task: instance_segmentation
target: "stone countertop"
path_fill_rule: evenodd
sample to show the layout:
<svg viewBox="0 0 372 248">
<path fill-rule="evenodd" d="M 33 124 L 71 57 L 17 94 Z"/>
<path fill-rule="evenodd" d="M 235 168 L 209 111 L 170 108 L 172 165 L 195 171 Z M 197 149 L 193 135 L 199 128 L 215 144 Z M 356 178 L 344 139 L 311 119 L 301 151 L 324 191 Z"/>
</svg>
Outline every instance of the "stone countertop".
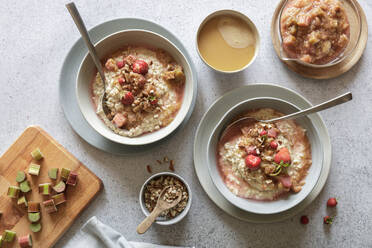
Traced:
<svg viewBox="0 0 372 248">
<path fill-rule="evenodd" d="M 1 142 L 0 153 L 4 152 L 29 124 L 40 125 L 103 180 L 105 189 L 76 220 L 55 247 L 74 247 L 74 241 L 80 238 L 79 229 L 92 214 L 122 233 L 129 240 L 175 245 L 192 245 L 202 247 L 372 247 L 372 161 L 371 146 L 372 124 L 372 50 L 369 44 L 359 62 L 348 72 L 337 78 L 329 80 L 313 80 L 304 78 L 289 70 L 279 61 L 272 47 L 270 36 L 270 25 L 275 6 L 279 1 L 245 1 L 241 0 L 211 1 L 115 1 L 99 0 L 89 1 L 77 0 L 76 3 L 88 28 L 117 17 L 142 17 L 156 22 L 174 32 L 189 50 L 198 71 L 199 89 L 195 110 L 188 124 L 171 139 L 140 157 L 120 157 L 95 149 L 79 137 L 73 130 L 65 118 L 58 99 L 58 79 L 63 60 L 73 43 L 80 37 L 64 5 L 65 1 L 15 1 L 3 1 L 0 11 L 0 70 L 1 74 L 0 107 L 1 114 L 0 137 Z M 349 103 L 321 113 L 330 132 L 333 149 L 332 168 L 326 185 L 315 201 L 300 214 L 281 223 L 269 224 L 253 224 L 244 222 L 227 215 L 211 201 L 200 186 L 193 167 L 193 142 L 197 124 L 206 110 L 215 99 L 224 93 L 239 86 L 260 82 L 268 82 L 288 87 L 302 94 L 315 104 L 347 91 L 353 91 L 354 99 Z M 257 60 L 243 73 L 228 75 L 217 74 L 206 67 L 198 57 L 195 47 L 195 35 L 199 24 L 205 16 L 214 11 L 227 8 L 238 10 L 248 15 L 258 27 L 261 37 L 261 48 Z M 191 184 L 194 197 L 192 208 L 188 216 L 179 224 L 169 227 L 155 225 L 143 236 L 136 235 L 136 227 L 144 217 L 138 203 L 138 195 L 141 185 L 149 175 L 144 167 L 165 155 L 176 161 L 175 170 Z M 327 213 L 326 202 L 331 195 L 338 198 L 337 215 L 332 226 L 322 225 L 322 217 Z M 360 0 L 370 25 L 372 22 L 372 3 L 368 0 Z M 298 221 L 302 214 L 309 215 L 310 223 L 304 227 Z M 154 172 L 166 170 L 168 166 L 153 166 Z"/>
</svg>

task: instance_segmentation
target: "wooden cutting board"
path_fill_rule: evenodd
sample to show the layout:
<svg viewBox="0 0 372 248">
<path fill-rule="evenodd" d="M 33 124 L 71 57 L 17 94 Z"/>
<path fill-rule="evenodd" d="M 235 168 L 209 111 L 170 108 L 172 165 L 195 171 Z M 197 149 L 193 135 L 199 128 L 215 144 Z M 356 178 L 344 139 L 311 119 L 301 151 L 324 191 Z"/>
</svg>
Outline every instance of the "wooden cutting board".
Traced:
<svg viewBox="0 0 372 248">
<path fill-rule="evenodd" d="M 53 246 L 82 211 L 91 201 L 103 187 L 102 181 L 85 166 L 42 129 L 36 126 L 32 126 L 27 128 L 8 150 L 4 153 L 0 159 L 0 211 L 4 213 L 0 219 L 0 236 L 5 229 L 16 231 L 18 237 L 31 233 L 33 240 L 33 247 L 49 247 Z M 48 168 L 68 168 L 78 173 L 78 184 L 74 187 L 68 187 L 66 193 L 67 202 L 58 206 L 58 212 L 50 214 L 46 213 L 41 205 L 41 222 L 42 228 L 39 233 L 32 233 L 29 228 L 29 222 L 27 216 L 27 210 L 20 207 L 16 204 L 16 200 L 12 199 L 7 196 L 7 190 L 10 185 L 17 185 L 15 180 L 17 172 L 21 170 L 27 172 L 28 166 L 32 161 L 41 165 L 40 173 L 38 177 L 32 177 L 26 173 L 32 188 L 32 191 L 26 194 L 27 200 L 42 202 L 50 198 L 38 194 L 38 185 L 41 183 L 53 182 L 48 176 Z M 45 158 L 40 161 L 33 161 L 30 152 L 39 147 Z M 19 247 L 17 238 L 11 243 L 3 242 L 3 247 Z"/>
</svg>

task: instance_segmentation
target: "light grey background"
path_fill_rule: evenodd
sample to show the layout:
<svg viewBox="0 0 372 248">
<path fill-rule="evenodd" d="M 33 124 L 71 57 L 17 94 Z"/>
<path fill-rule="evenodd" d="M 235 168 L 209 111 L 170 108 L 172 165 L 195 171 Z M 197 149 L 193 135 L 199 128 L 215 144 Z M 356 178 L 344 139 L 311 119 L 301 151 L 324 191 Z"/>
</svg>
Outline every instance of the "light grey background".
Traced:
<svg viewBox="0 0 372 248">
<path fill-rule="evenodd" d="M 78 32 L 64 6 L 65 1 L 2 1 L 0 11 L 0 71 L 1 75 L 0 106 L 1 119 L 0 126 L 0 153 L 4 152 L 29 124 L 40 125 L 101 178 L 106 188 L 89 206 L 60 240 L 55 247 L 74 247 L 74 241 L 79 238 L 79 229 L 86 220 L 93 215 L 118 230 L 130 240 L 151 242 L 161 244 L 186 245 L 203 247 L 372 247 L 372 157 L 371 150 L 372 120 L 372 52 L 369 44 L 362 58 L 351 70 L 340 77 L 330 80 L 312 80 L 303 78 L 289 70 L 279 62 L 271 44 L 270 33 L 271 18 L 278 0 L 224 1 L 117 1 L 75 1 L 88 28 L 117 17 L 141 17 L 157 22 L 175 33 L 190 52 L 198 71 L 199 89 L 196 107 L 189 123 L 170 140 L 142 156 L 136 157 L 124 157 L 114 156 L 96 149 L 89 145 L 74 132 L 65 118 L 58 100 L 58 79 L 63 60 L 72 45 L 79 36 Z M 301 93 L 314 104 L 350 90 L 355 95 L 352 102 L 322 113 L 332 139 L 333 151 L 332 169 L 326 186 L 318 198 L 302 213 L 309 216 L 310 222 L 306 227 L 299 223 L 300 214 L 281 223 L 263 225 L 246 223 L 229 216 L 212 203 L 199 185 L 193 166 L 193 140 L 198 122 L 211 103 L 220 95 L 238 86 L 258 82 L 268 82 L 286 86 Z M 198 26 L 204 17 L 213 11 L 225 8 L 239 10 L 250 17 L 257 26 L 261 36 L 261 48 L 258 58 L 250 68 L 239 74 L 227 76 L 217 74 L 208 69 L 198 57 L 195 48 L 195 34 Z M 183 176 L 191 185 L 194 195 L 193 205 L 188 217 L 178 224 L 170 227 L 154 226 L 143 236 L 136 235 L 136 226 L 144 218 L 137 201 L 140 186 L 149 175 L 145 168 L 146 164 L 152 163 L 154 172 L 166 170 L 167 166 L 155 166 L 154 162 L 166 155 L 176 161 L 176 172 Z M 331 195 L 339 198 L 339 204 L 333 212 L 326 209 L 326 201 Z M 368 0 L 359 1 L 366 12 L 368 21 L 372 23 L 372 3 Z M 333 226 L 322 225 L 322 217 L 326 214 L 337 214 Z M 372 39 L 369 34 L 369 43 Z"/>
</svg>

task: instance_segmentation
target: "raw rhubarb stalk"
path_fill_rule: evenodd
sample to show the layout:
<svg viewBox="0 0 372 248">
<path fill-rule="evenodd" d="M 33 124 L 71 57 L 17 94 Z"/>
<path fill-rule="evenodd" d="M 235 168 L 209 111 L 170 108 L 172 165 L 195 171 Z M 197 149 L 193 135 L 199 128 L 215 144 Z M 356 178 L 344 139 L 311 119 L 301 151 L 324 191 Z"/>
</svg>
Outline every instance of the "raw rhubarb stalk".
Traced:
<svg viewBox="0 0 372 248">
<path fill-rule="evenodd" d="M 16 182 L 20 183 L 24 181 L 26 178 L 26 173 L 25 175 L 24 171 L 18 171 L 17 174 L 16 178 Z"/>
<path fill-rule="evenodd" d="M 11 186 L 8 188 L 8 192 L 7 195 L 11 198 L 18 198 L 19 193 L 20 189 L 19 187 L 15 186 Z"/>
<path fill-rule="evenodd" d="M 28 213 L 35 213 L 40 211 L 40 206 L 39 202 L 28 202 Z"/>
<path fill-rule="evenodd" d="M 62 180 L 67 181 L 70 173 L 70 169 L 64 168 L 62 168 L 61 171 L 61 176 Z"/>
<path fill-rule="evenodd" d="M 65 182 L 61 181 L 60 182 L 56 184 L 53 188 L 54 191 L 58 193 L 61 193 L 65 191 L 66 187 L 66 186 Z"/>
<path fill-rule="evenodd" d="M 27 235 L 22 237 L 20 237 L 18 238 L 18 242 L 20 247 L 23 248 L 33 247 L 32 246 L 32 238 L 30 234 Z"/>
<path fill-rule="evenodd" d="M 6 242 L 12 242 L 14 239 L 16 235 L 16 232 L 8 230 L 5 230 L 4 235 L 3 233 L 3 237 L 2 239 Z"/>
<path fill-rule="evenodd" d="M 24 207 L 28 207 L 28 203 L 26 198 L 27 197 L 23 196 L 19 198 L 17 202 L 17 204 Z"/>
<path fill-rule="evenodd" d="M 28 181 L 23 181 L 25 182 L 20 183 L 20 189 L 23 193 L 27 193 L 27 192 L 31 191 L 31 188 Z"/>
<path fill-rule="evenodd" d="M 47 213 L 52 213 L 57 212 L 57 209 L 53 199 L 49 199 L 51 200 L 44 201 L 43 204 L 44 208 Z"/>
<path fill-rule="evenodd" d="M 34 213 L 28 213 L 28 218 L 30 222 L 35 223 L 33 222 L 37 222 L 39 221 L 41 216 L 40 213 L 41 212 L 36 212 Z"/>
<path fill-rule="evenodd" d="M 28 173 L 31 175 L 38 176 L 40 171 L 40 165 L 32 163 L 31 163 L 29 167 Z"/>
<path fill-rule="evenodd" d="M 31 156 L 36 160 L 41 160 L 43 158 L 43 154 L 41 152 L 39 148 L 37 148 L 31 152 Z"/>
<path fill-rule="evenodd" d="M 49 179 L 50 178 L 54 180 L 56 180 L 58 175 L 58 168 L 51 168 L 48 172 Z"/>
<path fill-rule="evenodd" d="M 50 195 L 51 191 L 50 193 L 51 189 L 51 183 L 46 183 L 42 184 L 39 184 L 39 193 L 41 193 L 43 195 Z"/>
<path fill-rule="evenodd" d="M 35 233 L 40 231 L 41 229 L 41 224 L 39 223 L 31 223 L 30 226 L 29 225 L 31 231 Z"/>
<path fill-rule="evenodd" d="M 53 199 L 56 206 L 65 202 L 66 202 L 66 199 L 64 193 L 62 193 L 52 196 L 52 200 Z"/>
<path fill-rule="evenodd" d="M 77 181 L 77 177 L 78 177 L 77 173 L 73 172 L 70 172 L 67 182 L 67 184 L 72 186 L 76 186 Z"/>
</svg>

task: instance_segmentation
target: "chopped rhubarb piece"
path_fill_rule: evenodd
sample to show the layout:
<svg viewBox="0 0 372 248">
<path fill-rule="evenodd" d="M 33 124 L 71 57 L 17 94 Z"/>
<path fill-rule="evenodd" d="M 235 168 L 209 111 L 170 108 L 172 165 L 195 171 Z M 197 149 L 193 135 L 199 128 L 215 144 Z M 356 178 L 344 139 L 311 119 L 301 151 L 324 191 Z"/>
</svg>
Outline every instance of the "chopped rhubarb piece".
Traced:
<svg viewBox="0 0 372 248">
<path fill-rule="evenodd" d="M 74 172 L 70 172 L 67 182 L 67 184 L 72 186 L 76 186 L 78 174 Z"/>
<path fill-rule="evenodd" d="M 36 212 L 34 213 L 28 213 L 28 218 L 30 222 L 35 223 L 33 222 L 37 222 L 39 221 L 41 216 L 40 213 L 41 212 Z"/>
<path fill-rule="evenodd" d="M 43 158 L 43 154 L 41 152 L 39 148 L 37 148 L 31 152 L 31 156 L 36 160 L 41 160 Z"/>
<path fill-rule="evenodd" d="M 18 171 L 17 174 L 16 178 L 16 182 L 20 183 L 24 181 L 26 178 L 26 173 L 25 175 L 24 171 Z"/>
<path fill-rule="evenodd" d="M 29 225 L 31 231 L 35 233 L 40 231 L 41 229 L 41 224 L 39 223 L 31 223 L 30 226 Z"/>
<path fill-rule="evenodd" d="M 292 185 L 291 177 L 289 176 L 279 176 L 278 179 L 282 184 L 285 188 L 290 188 Z"/>
<path fill-rule="evenodd" d="M 18 242 L 21 248 L 25 248 L 32 247 L 32 238 L 30 234 L 27 234 L 29 235 L 23 236 L 18 238 Z"/>
<path fill-rule="evenodd" d="M 116 113 L 113 119 L 113 121 L 116 126 L 116 127 L 121 128 L 127 124 L 127 118 L 124 114 L 120 113 Z"/>
<path fill-rule="evenodd" d="M 48 175 L 50 179 L 56 180 L 58 175 L 58 168 L 52 168 L 48 171 Z"/>
<path fill-rule="evenodd" d="M 60 182 L 56 184 L 53 188 L 54 191 L 58 193 L 61 193 L 65 191 L 66 187 L 66 186 L 65 182 L 61 181 Z"/>
<path fill-rule="evenodd" d="M 40 212 L 40 206 L 39 202 L 28 202 L 28 213 L 33 213 Z"/>
<path fill-rule="evenodd" d="M 27 197 L 23 196 L 19 198 L 17 202 L 17 206 L 18 205 L 25 207 L 25 208 L 28 207 L 28 203 L 26 198 Z"/>
<path fill-rule="evenodd" d="M 11 198 L 18 198 L 19 192 L 20 192 L 20 188 L 16 186 L 10 186 L 8 189 L 7 195 Z"/>
<path fill-rule="evenodd" d="M 58 205 L 66 202 L 66 199 L 64 193 L 62 193 L 52 196 L 52 200 L 53 199 L 56 206 Z"/>
<path fill-rule="evenodd" d="M 31 188 L 28 181 L 23 181 L 25 182 L 20 183 L 20 189 L 23 193 L 27 193 L 32 190 L 31 189 Z"/>
<path fill-rule="evenodd" d="M 67 181 L 68 177 L 70 173 L 70 169 L 64 168 L 62 168 L 61 173 L 61 177 L 63 181 Z"/>
<path fill-rule="evenodd" d="M 6 242 L 12 242 L 14 239 L 16 235 L 16 232 L 8 230 L 5 230 L 4 235 L 3 233 L 3 237 L 2 239 Z"/>
<path fill-rule="evenodd" d="M 52 213 L 57 212 L 57 209 L 53 199 L 49 199 L 51 200 L 44 201 L 43 204 L 44 208 L 47 213 Z"/>
<path fill-rule="evenodd" d="M 31 175 L 38 176 L 40 171 L 40 165 L 32 163 L 31 163 L 29 167 L 28 173 Z"/>
<path fill-rule="evenodd" d="M 41 193 L 43 195 L 50 195 L 51 191 L 51 183 L 46 183 L 42 184 L 39 184 L 39 193 Z"/>
<path fill-rule="evenodd" d="M 249 147 L 245 147 L 245 149 L 248 155 L 258 155 L 257 152 L 257 148 L 254 146 L 247 146 Z"/>
<path fill-rule="evenodd" d="M 277 136 L 277 131 L 273 128 L 272 128 L 268 130 L 268 137 L 276 138 Z"/>
</svg>

